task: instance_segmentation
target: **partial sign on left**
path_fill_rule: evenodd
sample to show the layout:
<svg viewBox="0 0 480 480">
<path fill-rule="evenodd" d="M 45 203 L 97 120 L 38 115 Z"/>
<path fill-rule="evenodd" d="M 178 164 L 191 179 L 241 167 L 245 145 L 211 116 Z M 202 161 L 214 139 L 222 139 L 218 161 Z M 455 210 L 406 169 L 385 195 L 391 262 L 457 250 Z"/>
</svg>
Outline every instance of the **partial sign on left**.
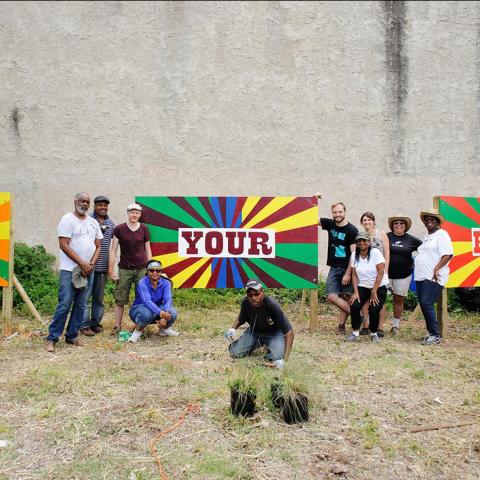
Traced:
<svg viewBox="0 0 480 480">
<path fill-rule="evenodd" d="M 5 287 L 9 285 L 9 273 L 10 251 L 10 233 L 11 211 L 10 205 L 11 195 L 9 192 L 0 192 L 0 287 Z"/>
</svg>

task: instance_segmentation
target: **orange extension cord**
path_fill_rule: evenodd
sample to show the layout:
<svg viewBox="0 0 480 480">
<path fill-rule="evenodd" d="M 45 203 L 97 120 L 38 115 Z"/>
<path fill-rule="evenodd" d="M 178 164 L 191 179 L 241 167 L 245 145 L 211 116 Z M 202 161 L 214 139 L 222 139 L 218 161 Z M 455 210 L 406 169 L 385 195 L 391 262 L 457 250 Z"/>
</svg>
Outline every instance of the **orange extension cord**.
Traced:
<svg viewBox="0 0 480 480">
<path fill-rule="evenodd" d="M 168 480 L 168 477 L 165 472 L 162 465 L 161 460 L 156 449 L 155 444 L 161 437 L 171 432 L 176 429 L 182 425 L 186 417 L 190 413 L 195 414 L 199 414 L 199 405 L 195 404 L 189 403 L 186 407 L 184 412 L 174 424 L 170 427 L 160 432 L 151 440 L 150 445 L 150 450 L 158 466 L 160 478 L 162 480 Z"/>
</svg>

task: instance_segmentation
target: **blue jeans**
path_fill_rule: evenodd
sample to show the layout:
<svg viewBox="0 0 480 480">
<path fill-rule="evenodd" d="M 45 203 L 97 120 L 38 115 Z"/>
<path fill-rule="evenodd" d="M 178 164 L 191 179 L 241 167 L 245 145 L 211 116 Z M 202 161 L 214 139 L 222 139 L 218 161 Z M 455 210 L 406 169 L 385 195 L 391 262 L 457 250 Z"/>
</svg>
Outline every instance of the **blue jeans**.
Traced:
<svg viewBox="0 0 480 480">
<path fill-rule="evenodd" d="M 104 301 L 105 287 L 107 279 L 107 272 L 95 272 L 90 276 L 93 276 L 93 281 L 89 282 L 87 289 L 88 289 L 87 296 L 87 306 L 83 320 L 80 326 L 81 329 L 100 326 L 104 313 Z M 88 300 L 91 296 L 91 309 L 88 308 Z"/>
<path fill-rule="evenodd" d="M 87 306 L 87 300 L 88 286 L 83 289 L 77 289 L 72 286 L 72 272 L 60 270 L 59 283 L 58 304 L 49 327 L 49 334 L 47 338 L 48 341 L 58 342 L 59 338 L 62 334 L 64 330 L 67 317 L 73 304 L 73 307 L 68 324 L 65 339 L 69 341 L 74 341 L 78 335 L 78 331 L 84 315 L 85 310 Z M 89 275 L 89 284 L 92 280 L 93 276 Z"/>
<path fill-rule="evenodd" d="M 136 305 L 131 308 L 129 314 L 130 317 L 135 324 L 142 328 L 152 323 L 156 323 L 155 314 L 148 308 L 144 305 Z M 170 312 L 172 314 L 172 318 L 169 320 L 167 322 L 166 328 L 170 327 L 177 319 L 177 311 L 173 306 Z M 163 311 L 163 304 L 158 307 Z"/>
<path fill-rule="evenodd" d="M 444 287 L 430 280 L 415 281 L 417 294 L 420 306 L 425 319 L 428 332 L 431 336 L 440 337 L 439 327 L 435 309 L 435 303 L 439 297 Z"/>
<path fill-rule="evenodd" d="M 258 332 L 252 332 L 250 328 L 248 328 L 241 337 L 229 345 L 229 351 L 232 358 L 239 358 L 247 356 L 256 349 L 262 345 L 266 346 L 269 351 L 266 357 L 267 360 L 272 361 L 283 359 L 285 351 L 285 334 L 280 330 L 265 334 Z"/>
</svg>

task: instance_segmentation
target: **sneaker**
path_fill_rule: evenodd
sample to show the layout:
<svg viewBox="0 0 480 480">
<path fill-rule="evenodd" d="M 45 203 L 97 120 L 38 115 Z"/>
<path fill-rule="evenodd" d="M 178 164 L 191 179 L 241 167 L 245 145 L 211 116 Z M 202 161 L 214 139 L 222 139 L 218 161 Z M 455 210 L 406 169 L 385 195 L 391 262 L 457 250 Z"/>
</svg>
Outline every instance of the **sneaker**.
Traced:
<svg viewBox="0 0 480 480">
<path fill-rule="evenodd" d="M 81 347 L 85 345 L 77 338 L 76 338 L 73 340 L 67 340 L 66 338 L 65 342 L 70 345 Z"/>
<path fill-rule="evenodd" d="M 441 343 L 441 341 L 440 337 L 435 336 L 431 335 L 428 335 L 424 340 L 422 343 L 424 344 L 422 345 L 436 345 Z"/>
<path fill-rule="evenodd" d="M 377 332 L 378 337 L 383 338 L 385 335 L 385 333 L 383 329 L 378 329 Z"/>
<path fill-rule="evenodd" d="M 174 337 L 179 336 L 179 332 L 170 327 L 166 328 L 159 328 L 160 337 L 161 336 L 172 336 Z"/>
<path fill-rule="evenodd" d="M 371 334 L 371 341 L 374 343 L 379 343 L 380 339 L 378 333 L 379 332 Z"/>
<path fill-rule="evenodd" d="M 360 335 L 369 335 L 370 333 L 370 332 L 369 328 L 362 328 L 360 331 Z"/>
<path fill-rule="evenodd" d="M 345 338 L 345 342 L 358 342 L 360 339 L 360 337 L 355 335 L 354 336 L 352 332 L 352 334 Z"/>
<path fill-rule="evenodd" d="M 392 327 L 390 331 L 393 336 L 394 334 L 394 336 L 398 334 L 399 330 L 399 328 L 397 327 Z"/>
<path fill-rule="evenodd" d="M 55 349 L 55 343 L 52 341 L 47 341 L 45 346 L 45 350 L 50 353 L 54 353 Z"/>
<path fill-rule="evenodd" d="M 345 333 L 345 324 L 338 324 L 337 328 L 337 332 L 335 332 L 339 335 L 344 335 Z"/>
<path fill-rule="evenodd" d="M 101 325 L 96 325 L 98 326 L 91 327 L 91 330 L 96 334 L 102 333 L 104 329 L 103 328 Z"/>
<path fill-rule="evenodd" d="M 142 334 L 143 333 L 136 330 L 135 329 L 128 339 L 127 342 L 136 343 L 140 338 Z"/>
<path fill-rule="evenodd" d="M 90 337 L 95 336 L 95 332 L 89 327 L 85 328 L 81 328 L 80 330 L 80 333 L 85 336 L 89 336 Z"/>
</svg>

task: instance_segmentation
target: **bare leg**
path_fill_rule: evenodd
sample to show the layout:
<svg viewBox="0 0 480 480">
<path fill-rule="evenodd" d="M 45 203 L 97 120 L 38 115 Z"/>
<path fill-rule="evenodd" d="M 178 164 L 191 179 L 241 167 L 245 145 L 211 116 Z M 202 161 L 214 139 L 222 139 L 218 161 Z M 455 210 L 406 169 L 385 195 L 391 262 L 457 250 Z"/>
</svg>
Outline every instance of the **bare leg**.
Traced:
<svg viewBox="0 0 480 480">
<path fill-rule="evenodd" d="M 402 318 L 404 307 L 404 297 L 399 295 L 393 294 L 393 308 L 394 318 L 399 319 L 401 320 Z"/>
<path fill-rule="evenodd" d="M 338 294 L 334 293 L 330 293 L 327 298 L 330 303 L 334 305 L 338 308 L 348 316 L 350 313 L 350 306 L 348 302 L 348 301 L 343 298 Z"/>
<path fill-rule="evenodd" d="M 364 320 L 361 326 L 361 329 L 369 329 L 369 310 L 368 312 L 369 306 L 369 302 L 366 302 L 363 306 L 361 310 L 361 315 L 364 319 Z"/>
<path fill-rule="evenodd" d="M 121 329 L 122 321 L 124 310 L 124 305 L 115 305 L 115 325 L 120 331 Z"/>
</svg>

